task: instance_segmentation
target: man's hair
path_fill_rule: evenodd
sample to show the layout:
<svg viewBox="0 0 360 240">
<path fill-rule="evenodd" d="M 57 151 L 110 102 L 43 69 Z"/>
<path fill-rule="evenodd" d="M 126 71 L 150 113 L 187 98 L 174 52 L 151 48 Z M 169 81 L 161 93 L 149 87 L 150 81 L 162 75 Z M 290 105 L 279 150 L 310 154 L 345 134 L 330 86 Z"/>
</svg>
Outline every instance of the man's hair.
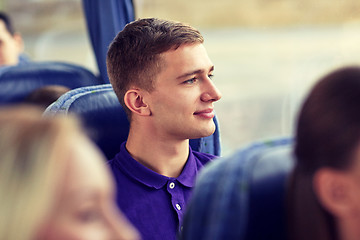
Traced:
<svg viewBox="0 0 360 240">
<path fill-rule="evenodd" d="M 161 54 L 171 49 L 176 49 L 182 45 L 186 44 L 203 43 L 204 39 L 198 30 L 188 25 L 182 23 L 152 18 L 140 19 L 126 25 L 124 29 L 118 33 L 110 45 L 107 55 L 107 70 L 110 81 L 121 104 L 124 108 L 129 118 L 131 118 L 131 113 L 124 103 L 124 96 L 126 92 L 130 87 L 135 86 L 150 92 L 154 89 L 154 81 L 158 73 L 162 70 L 163 65 Z"/>
<path fill-rule="evenodd" d="M 13 36 L 15 34 L 15 30 L 12 24 L 12 22 L 9 16 L 5 13 L 0 11 L 0 20 L 3 21 L 8 32 Z"/>
</svg>

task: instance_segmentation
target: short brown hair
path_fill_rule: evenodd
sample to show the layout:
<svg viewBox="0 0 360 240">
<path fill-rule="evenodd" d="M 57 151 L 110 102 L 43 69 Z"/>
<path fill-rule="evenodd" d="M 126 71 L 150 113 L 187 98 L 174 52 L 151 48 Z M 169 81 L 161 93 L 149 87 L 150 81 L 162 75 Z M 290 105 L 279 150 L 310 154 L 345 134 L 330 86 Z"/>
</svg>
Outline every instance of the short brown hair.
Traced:
<svg viewBox="0 0 360 240">
<path fill-rule="evenodd" d="M 107 55 L 107 70 L 110 81 L 119 100 L 130 118 L 130 111 L 124 103 L 124 95 L 131 86 L 136 86 L 151 92 L 154 88 L 154 80 L 156 76 L 161 70 L 163 65 L 161 59 L 160 54 L 172 49 L 176 49 L 184 44 L 203 43 L 204 39 L 198 30 L 188 25 L 182 23 L 152 18 L 137 20 L 126 25 L 124 29 L 118 33 L 110 45 Z"/>
</svg>

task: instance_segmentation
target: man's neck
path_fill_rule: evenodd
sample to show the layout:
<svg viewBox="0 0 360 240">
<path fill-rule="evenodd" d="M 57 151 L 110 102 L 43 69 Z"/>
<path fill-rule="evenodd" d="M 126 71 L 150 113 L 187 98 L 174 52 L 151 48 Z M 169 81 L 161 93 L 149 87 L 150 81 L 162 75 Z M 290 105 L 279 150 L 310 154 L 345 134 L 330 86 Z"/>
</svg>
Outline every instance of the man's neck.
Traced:
<svg viewBox="0 0 360 240">
<path fill-rule="evenodd" d="M 148 168 L 164 176 L 176 178 L 181 174 L 182 170 L 185 165 L 188 158 L 189 152 L 189 140 L 160 139 L 153 136 L 151 137 L 143 132 L 141 134 L 133 131 L 130 131 L 129 135 L 127 140 L 126 147 L 131 156 L 137 161 Z"/>
</svg>

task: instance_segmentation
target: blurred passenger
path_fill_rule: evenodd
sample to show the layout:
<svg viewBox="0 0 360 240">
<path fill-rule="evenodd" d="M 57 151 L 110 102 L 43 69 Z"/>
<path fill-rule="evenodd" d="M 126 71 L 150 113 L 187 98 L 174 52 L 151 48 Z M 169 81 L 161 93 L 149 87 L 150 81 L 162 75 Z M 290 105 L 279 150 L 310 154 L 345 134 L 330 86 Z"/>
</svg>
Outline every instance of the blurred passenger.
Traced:
<svg viewBox="0 0 360 240">
<path fill-rule="evenodd" d="M 52 240 L 58 239 L 64 240 L 139 239 L 136 232 L 118 211 L 114 199 L 115 195 L 113 181 L 105 164 L 105 159 L 84 135 L 78 127 L 77 122 L 71 118 L 56 118 L 51 119 L 41 118 L 41 110 L 21 106 L 16 108 L 0 109 L 0 213 L 0 239 L 27 240 L 41 239 Z"/>
<path fill-rule="evenodd" d="M 0 12 L 0 66 L 9 65 L 16 65 L 25 58 L 22 55 L 24 48 L 23 41 L 21 35 L 15 31 L 13 25 L 9 16 L 5 12 Z"/>
<path fill-rule="evenodd" d="M 211 79 L 213 75 L 214 67 L 203 45 L 203 38 L 199 31 L 190 26 L 175 22 L 151 18 L 137 20 L 127 25 L 115 38 L 111 44 L 107 56 L 107 67 L 110 81 L 119 100 L 127 113 L 130 123 L 130 129 L 127 142 L 122 143 L 120 151 L 109 163 L 116 178 L 118 188 L 117 203 L 129 219 L 137 228 L 145 240 L 158 239 L 174 240 L 179 229 L 183 214 L 198 172 L 204 165 L 213 159 L 213 155 L 192 151 L 189 145 L 189 139 L 209 136 L 215 132 L 213 103 L 221 98 L 221 94 L 215 86 Z"/>
<path fill-rule="evenodd" d="M 335 71 L 324 77 L 313 88 L 302 107 L 297 124 L 295 154 L 297 161 L 289 191 L 290 239 L 295 240 L 351 240 L 360 239 L 360 113 L 359 109 L 360 97 L 360 67 L 349 67 Z"/>
<path fill-rule="evenodd" d="M 24 102 L 29 104 L 33 104 L 38 106 L 42 108 L 44 110 L 51 104 L 57 100 L 58 98 L 71 89 L 65 86 L 57 85 L 46 85 L 48 86 L 41 87 L 33 91 L 26 97 Z"/>
</svg>

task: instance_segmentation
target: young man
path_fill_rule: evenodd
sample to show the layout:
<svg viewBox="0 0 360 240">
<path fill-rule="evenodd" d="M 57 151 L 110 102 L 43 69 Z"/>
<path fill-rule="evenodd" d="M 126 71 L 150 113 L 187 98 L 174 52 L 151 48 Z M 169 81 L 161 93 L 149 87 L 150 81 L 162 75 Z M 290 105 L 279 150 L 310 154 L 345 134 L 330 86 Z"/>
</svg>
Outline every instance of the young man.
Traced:
<svg viewBox="0 0 360 240">
<path fill-rule="evenodd" d="M 10 19 L 4 12 L 0 12 L 0 67 L 6 65 L 17 65 L 22 58 L 21 53 L 23 52 L 24 46 L 22 38 L 20 34 L 15 32 Z"/>
<path fill-rule="evenodd" d="M 213 75 L 214 67 L 203 45 L 203 38 L 199 32 L 190 26 L 179 23 L 157 19 L 141 19 L 127 25 L 115 38 L 109 48 L 107 58 L 107 65 L 109 77 L 118 98 L 128 115 L 130 122 L 130 129 L 127 141 L 121 145 L 120 151 L 109 163 L 117 181 L 118 188 L 117 203 L 129 219 L 141 232 L 143 239 L 163 239 L 170 240 L 175 239 L 177 233 L 181 228 L 180 223 L 195 180 L 196 175 L 201 168 L 215 156 L 192 151 L 189 147 L 189 139 L 204 137 L 210 135 L 215 131 L 213 103 L 221 98 L 221 94 L 215 86 L 211 79 Z"/>
</svg>

